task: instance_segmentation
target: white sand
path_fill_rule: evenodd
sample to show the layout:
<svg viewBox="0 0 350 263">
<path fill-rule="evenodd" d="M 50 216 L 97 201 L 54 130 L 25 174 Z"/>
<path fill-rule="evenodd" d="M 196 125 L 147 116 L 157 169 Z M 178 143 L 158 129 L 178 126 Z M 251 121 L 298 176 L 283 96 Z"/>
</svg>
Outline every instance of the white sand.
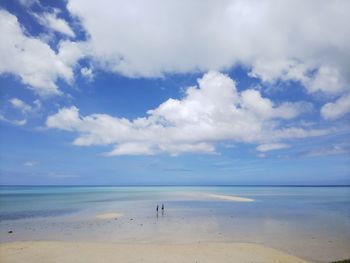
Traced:
<svg viewBox="0 0 350 263">
<path fill-rule="evenodd" d="M 270 263 L 275 263 L 279 262 L 288 263 L 305 263 L 306 261 L 290 255 L 275 249 L 256 244 L 242 243 L 204 243 L 184 244 L 180 245 L 176 244 L 143 244 L 139 243 L 131 244 L 107 243 L 58 242 L 37 242 L 22 242 L 6 243 L 0 244 L 0 261 L 3 263 L 20 263 L 24 262 L 31 263 L 57 263 L 103 263 L 112 262 L 135 263 L 141 262 L 148 263 L 172 263 L 185 262 L 210 263 L 214 262 L 219 263 L 249 262 Z"/>
<path fill-rule="evenodd" d="M 120 213 L 116 213 L 115 212 L 111 213 L 107 213 L 101 214 L 96 215 L 97 220 L 98 219 L 105 220 L 119 218 L 123 216 L 124 215 Z"/>
<path fill-rule="evenodd" d="M 238 202 L 254 202 L 255 200 L 255 199 L 240 197 L 239 196 L 225 195 L 209 194 L 208 197 L 213 198 L 224 200 Z"/>
</svg>

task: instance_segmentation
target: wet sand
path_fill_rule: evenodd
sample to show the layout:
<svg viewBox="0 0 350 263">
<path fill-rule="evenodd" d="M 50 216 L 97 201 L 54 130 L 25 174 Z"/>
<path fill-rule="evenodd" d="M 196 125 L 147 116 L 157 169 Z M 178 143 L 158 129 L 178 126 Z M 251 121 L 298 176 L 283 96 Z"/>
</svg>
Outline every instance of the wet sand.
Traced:
<svg viewBox="0 0 350 263">
<path fill-rule="evenodd" d="M 112 213 L 108 213 L 100 214 L 96 215 L 96 218 L 99 219 L 104 220 L 117 219 L 123 216 L 124 215 L 120 213 L 110 212 Z"/>
<path fill-rule="evenodd" d="M 292 263 L 303 263 L 308 262 L 301 259 L 278 250 L 257 244 L 247 243 L 203 243 L 181 244 L 161 244 L 151 243 L 147 244 L 137 243 L 125 244 L 127 243 L 95 243 L 73 242 L 57 242 L 51 241 L 47 242 L 39 241 L 34 242 L 17 242 L 0 244 L 0 259 L 2 263 L 12 263 L 29 262 L 42 263 L 51 262 L 70 263 L 120 262 L 131 263 L 135 262 L 154 263 L 160 262 L 164 263 L 191 262 L 205 263 L 214 262 L 222 263 L 229 262 L 247 262 L 272 263 L 277 262 Z"/>
</svg>

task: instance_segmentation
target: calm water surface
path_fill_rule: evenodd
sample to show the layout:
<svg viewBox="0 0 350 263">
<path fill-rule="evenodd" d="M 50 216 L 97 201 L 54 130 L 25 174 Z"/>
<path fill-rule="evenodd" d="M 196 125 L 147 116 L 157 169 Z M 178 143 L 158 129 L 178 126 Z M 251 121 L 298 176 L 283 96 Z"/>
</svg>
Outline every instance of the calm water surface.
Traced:
<svg viewBox="0 0 350 263">
<path fill-rule="evenodd" d="M 199 242 L 204 241 L 253 242 L 269 245 L 315 262 L 325 262 L 346 257 L 350 258 L 350 187 L 235 187 L 231 186 L 215 187 L 86 187 L 28 187 L 0 186 L 0 242 L 19 240 L 76 240 L 126 242 Z M 209 198 L 208 194 L 233 195 L 255 199 L 255 202 L 234 202 Z M 108 212 L 117 212 L 124 215 L 117 220 L 97 220 L 95 215 Z M 165 214 L 155 214 L 155 205 L 165 203 Z M 9 229 L 15 233 L 8 234 Z"/>
</svg>

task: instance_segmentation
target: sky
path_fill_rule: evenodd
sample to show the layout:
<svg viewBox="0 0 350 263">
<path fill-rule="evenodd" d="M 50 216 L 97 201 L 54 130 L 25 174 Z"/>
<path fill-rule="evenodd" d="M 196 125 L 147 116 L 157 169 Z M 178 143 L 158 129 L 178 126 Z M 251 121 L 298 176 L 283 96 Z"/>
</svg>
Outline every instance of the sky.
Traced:
<svg viewBox="0 0 350 263">
<path fill-rule="evenodd" d="M 0 5 L 0 136 L 0 184 L 5 185 L 292 185 L 345 185 L 350 184 L 350 20 L 348 15 L 350 1 L 306 0 L 266 1 L 244 0 L 165 1 L 71 0 L 54 1 L 40 0 L 1 0 Z"/>
</svg>

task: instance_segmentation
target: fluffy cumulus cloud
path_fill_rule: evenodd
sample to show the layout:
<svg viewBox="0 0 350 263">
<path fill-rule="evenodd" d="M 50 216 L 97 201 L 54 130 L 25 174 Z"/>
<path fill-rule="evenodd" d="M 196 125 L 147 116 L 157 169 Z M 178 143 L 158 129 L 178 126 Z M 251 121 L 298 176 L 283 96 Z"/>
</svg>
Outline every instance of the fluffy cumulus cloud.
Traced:
<svg viewBox="0 0 350 263">
<path fill-rule="evenodd" d="M 168 1 L 152 0 L 147 2 L 138 0 L 124 1 L 102 0 L 97 6 L 95 1 L 77 0 L 69 0 L 67 6 L 69 11 L 80 19 L 83 26 L 89 35 L 89 44 L 96 60 L 105 68 L 128 76 L 160 76 L 165 73 L 214 70 L 221 70 L 240 63 L 252 69 L 250 74 L 267 82 L 295 80 L 301 82 L 310 93 L 323 92 L 330 94 L 339 94 L 349 88 L 350 62 L 350 25 L 347 11 L 350 7 L 350 1 L 304 0 L 279 1 L 273 0 L 264 1 L 250 0 L 199 1 Z"/>
<path fill-rule="evenodd" d="M 78 57 L 76 55 L 73 63 L 72 59 L 72 55 L 66 55 L 68 48 L 62 48 L 59 54 L 52 50 L 49 45 L 37 38 L 31 37 L 26 35 L 23 28 L 20 25 L 16 17 L 8 12 L 0 9 L 0 35 L 3 36 L 0 45 L 0 74 L 7 73 L 14 74 L 19 77 L 23 83 L 28 85 L 37 93 L 41 96 L 48 96 L 61 94 L 61 92 L 56 84 L 57 79 L 60 78 L 69 83 L 74 79 L 72 66 Z M 63 46 L 69 46 L 61 44 Z"/>
<path fill-rule="evenodd" d="M 87 116 L 80 116 L 79 111 L 75 106 L 60 109 L 56 114 L 49 116 L 46 123 L 48 127 L 74 132 L 79 136 L 73 141 L 75 145 L 85 146 L 96 145 L 114 145 L 114 149 L 105 155 L 148 155 L 160 153 L 168 153 L 172 155 L 176 155 L 188 152 L 216 153 L 215 144 L 222 141 L 254 143 L 277 143 L 261 147 L 262 151 L 283 148 L 278 142 L 285 139 L 302 138 L 327 134 L 326 130 L 306 130 L 301 127 L 283 126 L 282 123 L 300 115 L 310 108 L 306 103 L 283 103 L 276 105 L 270 100 L 261 96 L 258 90 L 248 89 L 242 92 L 237 91 L 234 80 L 225 75 L 214 71 L 210 71 L 198 80 L 198 85 L 187 88 L 185 96 L 181 99 L 169 99 L 154 109 L 148 111 L 148 116 L 131 120 L 119 118 L 104 114 L 94 114 Z"/>
<path fill-rule="evenodd" d="M 160 77 L 167 73 L 185 73 L 197 71 L 223 70 L 239 64 L 246 67 L 250 76 L 258 78 L 263 82 L 272 84 L 278 81 L 296 81 L 301 83 L 310 94 L 323 93 L 331 100 L 339 96 L 348 101 L 348 96 L 341 97 L 350 91 L 350 34 L 350 25 L 346 10 L 350 9 L 350 1 L 309 0 L 277 1 L 273 0 L 263 1 L 250 0 L 202 1 L 164 1 L 154 0 L 145 2 L 136 0 L 130 1 L 119 1 L 103 0 L 97 6 L 94 1 L 76 0 L 68 0 L 67 7 L 70 13 L 79 19 L 88 36 L 88 41 L 73 44 L 85 49 L 80 56 L 74 58 L 69 65 L 73 65 L 83 56 L 90 56 L 96 67 L 131 77 Z M 81 75 L 91 76 L 90 72 L 81 68 Z"/>
<path fill-rule="evenodd" d="M 76 71 L 89 80 L 93 80 L 94 74 L 93 69 L 110 71 L 130 77 L 161 77 L 168 73 L 206 72 L 210 70 L 222 71 L 237 65 L 245 67 L 249 75 L 269 84 L 273 84 L 277 81 L 296 81 L 303 85 L 309 94 L 321 94 L 328 100 L 322 109 L 321 115 L 327 119 L 333 119 L 343 116 L 348 112 L 350 85 L 350 26 L 348 11 L 350 7 L 350 1 L 344 0 L 294 0 L 280 1 L 274 0 L 260 1 L 256 0 L 190 1 L 133 0 L 129 1 L 113 0 L 102 0 L 97 3 L 91 0 L 67 0 L 68 15 L 80 22 L 79 28 L 68 24 L 60 15 L 60 11 L 55 9 L 34 15 L 41 24 L 53 31 L 61 33 L 56 40 L 57 46 L 54 50 L 42 40 L 28 35 L 18 22 L 15 16 L 0 9 L 0 34 L 5 36 L 0 43 L 0 73 L 11 73 L 17 75 L 22 81 L 42 96 L 61 94 L 56 82 L 60 78 L 71 84 L 74 80 L 74 68 L 79 67 L 79 60 L 85 58 L 89 60 L 89 67 L 83 67 Z M 261 109 L 254 109 L 265 116 L 293 118 L 294 113 L 287 104 L 277 110 L 272 111 L 268 101 L 262 100 Z M 261 96 L 254 91 L 249 91 L 242 95 L 242 103 L 253 110 L 251 102 Z M 71 41 L 75 34 L 73 29 L 85 30 L 87 38 Z M 37 1 L 20 1 L 24 3 L 33 3 Z"/>
<path fill-rule="evenodd" d="M 350 93 L 344 95 L 334 102 L 331 102 L 326 104 L 322 107 L 321 112 L 322 116 L 326 119 L 337 119 L 343 116 L 347 113 L 350 112 Z"/>
</svg>

